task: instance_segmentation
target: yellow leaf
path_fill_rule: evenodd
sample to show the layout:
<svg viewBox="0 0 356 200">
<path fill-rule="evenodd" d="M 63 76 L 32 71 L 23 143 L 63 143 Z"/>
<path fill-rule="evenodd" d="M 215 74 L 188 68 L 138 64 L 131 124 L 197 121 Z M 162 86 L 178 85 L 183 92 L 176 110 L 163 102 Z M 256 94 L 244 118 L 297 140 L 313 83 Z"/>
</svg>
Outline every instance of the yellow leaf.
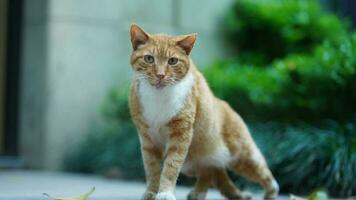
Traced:
<svg viewBox="0 0 356 200">
<path fill-rule="evenodd" d="M 311 194 L 308 199 L 311 200 L 326 200 L 330 199 L 328 197 L 328 195 L 325 191 L 319 190 L 320 191 L 316 191 Z"/>
<path fill-rule="evenodd" d="M 307 200 L 307 199 L 297 196 L 296 196 L 292 194 L 290 194 L 290 199 L 293 200 Z"/>
<path fill-rule="evenodd" d="M 92 189 L 92 190 L 79 196 L 75 197 L 52 197 L 46 193 L 43 193 L 43 195 L 44 195 L 50 198 L 50 199 L 57 200 L 87 200 L 88 197 L 94 192 L 95 188 L 94 186 Z"/>
</svg>

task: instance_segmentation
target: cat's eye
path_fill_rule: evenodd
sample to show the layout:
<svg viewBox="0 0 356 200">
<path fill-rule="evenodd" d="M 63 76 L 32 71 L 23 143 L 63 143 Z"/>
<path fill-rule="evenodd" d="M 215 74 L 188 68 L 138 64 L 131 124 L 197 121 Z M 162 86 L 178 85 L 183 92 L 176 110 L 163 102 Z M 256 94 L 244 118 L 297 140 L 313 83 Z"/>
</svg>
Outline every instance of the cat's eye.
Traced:
<svg viewBox="0 0 356 200">
<path fill-rule="evenodd" d="M 151 64 L 154 63 L 154 57 L 150 55 L 145 55 L 144 57 L 144 61 L 147 63 Z"/>
<path fill-rule="evenodd" d="M 178 58 L 172 57 L 168 59 L 168 64 L 170 65 L 174 65 L 178 63 Z"/>
</svg>

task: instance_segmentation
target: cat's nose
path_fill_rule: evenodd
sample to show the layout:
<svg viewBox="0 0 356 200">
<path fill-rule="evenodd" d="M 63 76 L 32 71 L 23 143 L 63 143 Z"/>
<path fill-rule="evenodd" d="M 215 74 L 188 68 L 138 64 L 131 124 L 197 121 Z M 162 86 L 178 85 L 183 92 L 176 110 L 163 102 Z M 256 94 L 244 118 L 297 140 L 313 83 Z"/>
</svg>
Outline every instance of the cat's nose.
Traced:
<svg viewBox="0 0 356 200">
<path fill-rule="evenodd" d="M 156 74 L 157 78 L 160 80 L 162 80 L 165 76 L 165 74 Z"/>
</svg>

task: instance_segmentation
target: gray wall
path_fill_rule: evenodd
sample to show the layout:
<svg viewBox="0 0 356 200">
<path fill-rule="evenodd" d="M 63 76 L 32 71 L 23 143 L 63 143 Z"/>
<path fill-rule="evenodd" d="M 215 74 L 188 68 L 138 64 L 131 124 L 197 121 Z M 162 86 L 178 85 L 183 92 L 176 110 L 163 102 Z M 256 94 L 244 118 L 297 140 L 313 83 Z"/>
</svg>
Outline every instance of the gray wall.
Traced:
<svg viewBox="0 0 356 200">
<path fill-rule="evenodd" d="M 20 126 L 19 130 L 20 138 L 20 154 L 27 165 L 33 168 L 38 168 L 49 167 L 46 156 L 48 151 L 51 151 L 47 135 L 49 132 L 45 129 L 48 127 L 47 116 L 48 105 L 47 104 L 49 96 L 48 91 L 49 87 L 48 70 L 50 67 L 47 62 L 49 53 L 48 48 L 48 35 L 47 2 L 44 0 L 25 0 L 24 19 L 24 23 L 22 39 L 23 43 L 22 49 L 21 76 L 20 107 Z"/>
<path fill-rule="evenodd" d="M 1 0 L 0 3 L 0 155 L 3 153 L 4 149 L 3 143 L 4 141 L 4 111 L 5 97 L 4 99 L 5 93 L 5 62 L 6 50 L 5 52 L 6 46 L 6 38 L 7 28 L 6 30 L 7 22 L 7 8 L 7 1 L 5 0 Z"/>
<path fill-rule="evenodd" d="M 100 114 L 99 110 L 105 96 L 111 87 L 121 87 L 131 79 L 131 69 L 128 62 L 131 50 L 128 31 L 131 23 L 137 23 L 149 32 L 165 32 L 171 34 L 184 34 L 192 32 L 198 32 L 198 41 L 193 51 L 192 56 L 198 66 L 203 66 L 215 59 L 227 56 L 227 51 L 223 48 L 222 39 L 219 35 L 218 25 L 232 0 L 225 0 L 135 0 L 25 0 L 25 21 L 23 38 L 24 42 L 22 67 L 21 116 L 21 154 L 28 165 L 34 168 L 58 169 L 62 166 L 63 156 L 82 140 L 89 131 L 100 124 Z"/>
</svg>

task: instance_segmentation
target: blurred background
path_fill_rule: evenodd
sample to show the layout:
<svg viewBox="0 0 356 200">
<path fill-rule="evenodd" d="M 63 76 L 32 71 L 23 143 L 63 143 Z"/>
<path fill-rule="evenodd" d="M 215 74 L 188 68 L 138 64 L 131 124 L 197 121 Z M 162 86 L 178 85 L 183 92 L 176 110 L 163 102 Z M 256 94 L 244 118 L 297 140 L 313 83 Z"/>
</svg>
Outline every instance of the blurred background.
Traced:
<svg viewBox="0 0 356 200">
<path fill-rule="evenodd" d="M 65 171 L 92 174 L 125 180 L 144 181 L 144 174 L 137 135 L 130 118 L 127 103 L 127 94 L 132 72 L 128 61 L 131 51 L 128 31 L 131 23 L 137 23 L 147 31 L 154 33 L 183 34 L 198 32 L 198 39 L 192 54 L 193 60 L 203 72 L 216 95 L 229 102 L 236 111 L 240 113 L 248 124 L 253 136 L 264 154 L 284 193 L 306 194 L 321 188 L 334 197 L 348 197 L 356 195 L 356 34 L 356 0 L 235 0 L 151 0 L 0 0 L 0 170 L 25 169 L 52 171 Z M 235 183 L 243 188 L 256 186 L 232 174 Z M 178 179 L 179 184 L 191 185 L 193 180 L 182 176 Z"/>
</svg>

